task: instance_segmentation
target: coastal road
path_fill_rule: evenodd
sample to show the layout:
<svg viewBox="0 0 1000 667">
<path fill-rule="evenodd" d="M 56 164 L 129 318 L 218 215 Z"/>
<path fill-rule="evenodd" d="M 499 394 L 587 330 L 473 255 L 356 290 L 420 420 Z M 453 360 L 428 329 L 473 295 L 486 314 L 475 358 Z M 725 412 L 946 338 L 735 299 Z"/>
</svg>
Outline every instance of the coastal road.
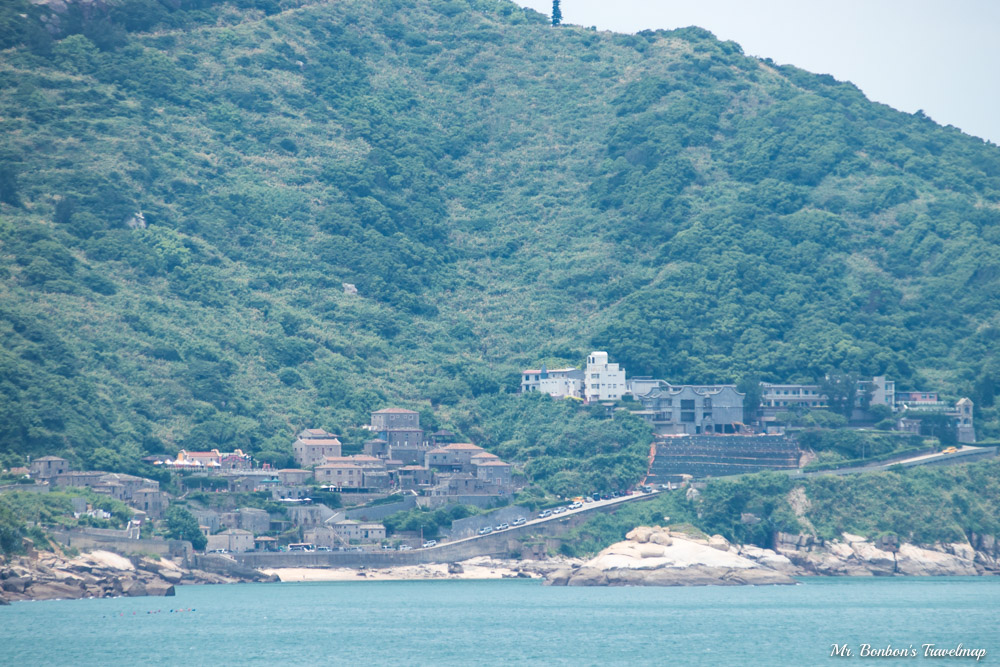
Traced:
<svg viewBox="0 0 1000 667">
<path fill-rule="evenodd" d="M 585 503 L 580 508 L 567 510 L 567 511 L 544 518 L 538 518 L 539 511 L 530 512 L 526 511 L 526 519 L 530 516 L 534 516 L 524 524 L 501 531 L 495 531 L 485 535 L 477 535 L 441 543 L 433 547 L 418 549 L 425 552 L 441 549 L 458 544 L 467 543 L 501 535 L 528 532 L 528 529 L 582 514 L 610 511 L 626 503 L 650 499 L 665 491 L 655 490 L 648 493 L 638 492 L 628 495 Z"/>
<path fill-rule="evenodd" d="M 520 538 L 543 534 L 555 536 L 568 530 L 572 524 L 584 521 L 591 515 L 603 512 L 613 512 L 626 504 L 655 499 L 663 490 L 586 503 L 579 509 L 571 510 L 542 519 L 537 518 L 537 512 L 529 513 L 525 510 L 525 518 L 532 517 L 525 524 L 485 535 L 477 535 L 441 543 L 433 547 L 403 551 L 387 550 L 355 552 L 251 552 L 232 554 L 238 564 L 255 568 L 320 567 L 385 567 L 440 562 L 456 562 L 479 556 L 496 556 L 508 554 Z"/>
</svg>

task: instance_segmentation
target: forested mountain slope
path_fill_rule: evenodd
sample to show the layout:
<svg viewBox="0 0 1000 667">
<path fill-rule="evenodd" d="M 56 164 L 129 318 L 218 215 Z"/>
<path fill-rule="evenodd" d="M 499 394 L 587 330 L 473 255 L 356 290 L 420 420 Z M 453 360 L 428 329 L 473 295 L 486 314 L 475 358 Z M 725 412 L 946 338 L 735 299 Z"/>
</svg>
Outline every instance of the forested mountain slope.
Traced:
<svg viewBox="0 0 1000 667">
<path fill-rule="evenodd" d="M 0 52 L 0 277 L 0 453 L 60 452 L 106 468 L 145 453 L 211 445 L 281 453 L 302 425 L 343 429 L 388 403 L 445 406 L 441 417 L 462 424 L 479 409 L 466 399 L 513 389 L 518 368 L 542 361 L 578 364 L 590 348 L 605 348 L 633 374 L 656 374 L 675 382 L 811 378 L 834 369 L 892 376 L 900 385 L 974 396 L 982 433 L 998 432 L 993 397 L 1000 385 L 1000 148 L 928 120 L 869 102 L 852 84 L 743 56 L 739 47 L 695 28 L 624 35 L 547 24 L 543 16 L 497 0 L 300 2 L 109 0 L 106 4 L 36 6 L 12 1 L 0 14 L 5 51 Z"/>
</svg>

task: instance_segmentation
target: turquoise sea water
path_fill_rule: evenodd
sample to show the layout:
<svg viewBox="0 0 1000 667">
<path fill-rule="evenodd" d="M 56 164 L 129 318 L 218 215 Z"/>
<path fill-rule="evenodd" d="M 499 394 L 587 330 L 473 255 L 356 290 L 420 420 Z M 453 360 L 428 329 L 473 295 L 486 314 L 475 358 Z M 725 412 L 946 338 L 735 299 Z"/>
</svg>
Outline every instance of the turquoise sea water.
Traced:
<svg viewBox="0 0 1000 667">
<path fill-rule="evenodd" d="M 793 587 L 591 588 L 544 587 L 535 581 L 346 582 L 177 587 L 177 597 L 33 602 L 0 607 L 0 665 L 223 665 L 249 663 L 288 665 L 509 665 L 814 665 L 890 663 L 896 665 L 975 664 L 975 658 L 956 660 L 923 657 L 920 644 L 987 649 L 987 656 L 978 664 L 1000 665 L 1000 578 L 810 578 Z M 862 658 L 856 655 L 862 642 L 876 647 L 915 648 L 922 654 L 915 658 Z M 833 643 L 850 645 L 855 658 L 829 657 Z"/>
</svg>

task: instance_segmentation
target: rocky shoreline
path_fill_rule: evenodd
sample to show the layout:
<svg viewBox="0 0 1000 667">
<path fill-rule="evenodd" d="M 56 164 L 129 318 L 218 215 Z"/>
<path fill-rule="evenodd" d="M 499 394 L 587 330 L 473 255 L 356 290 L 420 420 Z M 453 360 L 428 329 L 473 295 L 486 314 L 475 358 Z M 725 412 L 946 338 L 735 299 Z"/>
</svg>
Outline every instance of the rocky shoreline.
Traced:
<svg viewBox="0 0 1000 667">
<path fill-rule="evenodd" d="M 636 528 L 627 535 L 625 541 L 614 544 L 580 566 L 552 573 L 545 582 L 550 585 L 591 586 L 647 585 L 666 586 L 795 584 L 793 577 L 810 576 L 976 576 L 1000 574 L 1000 567 L 995 540 L 989 539 L 976 550 L 970 543 L 937 544 L 930 548 L 907 544 L 877 544 L 859 536 L 844 533 L 841 539 L 827 542 L 804 536 L 779 535 L 776 549 L 765 549 L 751 545 L 732 545 L 720 535 L 704 538 L 655 526 Z"/>
<path fill-rule="evenodd" d="M 94 551 L 69 558 L 60 552 L 35 551 L 29 547 L 26 554 L 5 559 L 0 556 L 0 606 L 16 601 L 35 600 L 156 596 L 175 596 L 175 585 L 234 583 L 246 581 L 275 581 L 275 577 L 259 572 L 250 576 L 232 576 L 186 568 L 169 559 L 133 556 L 127 557 L 106 551 Z"/>
<path fill-rule="evenodd" d="M 920 547 L 912 544 L 871 541 L 845 532 L 838 540 L 824 541 L 811 536 L 778 534 L 775 549 L 731 544 L 721 536 L 690 535 L 676 529 L 643 526 L 629 532 L 625 541 L 612 545 L 588 561 L 560 557 L 543 560 L 516 560 L 480 557 L 461 562 L 382 568 L 288 568 L 262 571 L 233 567 L 214 572 L 187 567 L 170 559 L 141 556 L 126 557 L 106 551 L 95 551 L 70 557 L 60 552 L 35 551 L 27 541 L 24 555 L 0 559 L 0 606 L 14 601 L 175 595 L 175 585 L 190 585 L 274 581 L 362 581 L 525 578 L 545 580 L 545 585 L 596 586 L 619 586 L 784 585 L 797 583 L 793 577 L 814 576 L 978 576 L 1000 575 L 1000 548 L 993 537 L 973 536 L 977 543 L 961 542 Z"/>
</svg>

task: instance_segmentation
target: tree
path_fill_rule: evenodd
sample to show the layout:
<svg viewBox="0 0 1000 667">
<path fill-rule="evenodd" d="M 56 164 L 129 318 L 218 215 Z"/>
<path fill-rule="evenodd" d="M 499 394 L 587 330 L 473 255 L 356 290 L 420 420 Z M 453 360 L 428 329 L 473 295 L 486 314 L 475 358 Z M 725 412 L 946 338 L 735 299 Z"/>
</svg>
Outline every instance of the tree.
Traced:
<svg viewBox="0 0 1000 667">
<path fill-rule="evenodd" d="M 737 391 L 744 393 L 743 407 L 745 423 L 753 422 L 757 417 L 762 402 L 763 392 L 759 378 L 752 374 L 742 377 L 737 385 Z"/>
<path fill-rule="evenodd" d="M 560 0 L 553 0 L 553 6 L 551 18 L 551 22 L 553 26 L 557 26 L 561 24 L 562 19 L 562 15 L 560 7 Z"/>
<path fill-rule="evenodd" d="M 820 384 L 820 392 L 826 396 L 830 409 L 849 418 L 854 408 L 857 394 L 857 378 L 854 374 L 832 373 L 826 376 Z"/>
<path fill-rule="evenodd" d="M 17 175 L 16 171 L 11 165 L 0 165 L 0 202 L 6 203 L 12 206 L 21 206 L 20 196 L 18 192 Z"/>
<path fill-rule="evenodd" d="M 197 519 L 186 509 L 176 505 L 169 507 L 166 518 L 167 536 L 174 539 L 187 540 L 191 542 L 194 549 L 199 551 L 207 545 L 207 539 L 200 530 Z"/>
</svg>

